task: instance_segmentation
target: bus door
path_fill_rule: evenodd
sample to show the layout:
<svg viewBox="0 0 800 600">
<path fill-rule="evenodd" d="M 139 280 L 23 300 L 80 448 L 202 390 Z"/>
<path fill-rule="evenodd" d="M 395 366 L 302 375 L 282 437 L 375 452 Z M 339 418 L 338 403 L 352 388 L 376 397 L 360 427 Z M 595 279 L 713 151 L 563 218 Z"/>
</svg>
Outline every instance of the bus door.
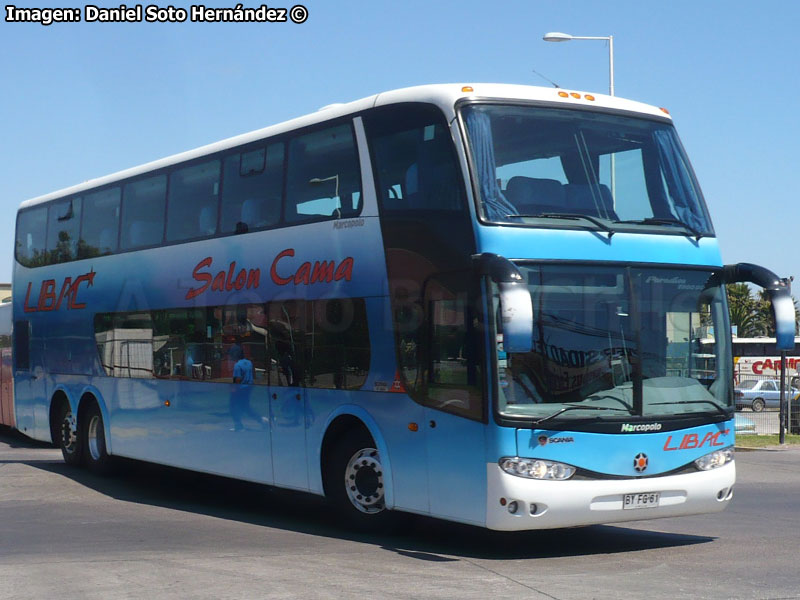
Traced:
<svg viewBox="0 0 800 600">
<path fill-rule="evenodd" d="M 473 302 L 469 302 L 467 293 L 458 290 L 463 287 L 464 275 L 460 273 L 453 277 L 444 277 L 433 280 L 426 287 L 426 324 L 429 354 L 427 364 L 424 402 L 430 508 L 432 514 L 475 523 L 484 523 L 486 484 L 484 407 L 481 370 L 480 333 L 476 325 L 478 312 Z"/>
<path fill-rule="evenodd" d="M 431 514 L 479 524 L 485 521 L 486 484 L 485 445 L 484 439 L 485 427 L 482 423 L 448 412 L 445 406 L 441 410 L 426 407 L 426 436 L 430 508 Z M 463 398 L 456 397 L 451 399 L 462 405 Z M 446 395 L 441 395 L 441 399 L 446 402 Z"/>
<path fill-rule="evenodd" d="M 273 471 L 275 484 L 291 488 L 308 490 L 308 477 L 306 439 L 306 411 L 307 401 L 305 383 L 305 330 L 310 304 L 303 301 L 272 302 L 268 305 L 269 333 L 269 392 Z"/>
</svg>

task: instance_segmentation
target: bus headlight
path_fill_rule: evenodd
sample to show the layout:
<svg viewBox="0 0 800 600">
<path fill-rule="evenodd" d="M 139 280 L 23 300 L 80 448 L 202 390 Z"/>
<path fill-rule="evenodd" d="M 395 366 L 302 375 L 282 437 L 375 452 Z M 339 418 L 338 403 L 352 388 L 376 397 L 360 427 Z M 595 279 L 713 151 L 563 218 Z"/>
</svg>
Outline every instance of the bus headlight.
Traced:
<svg viewBox="0 0 800 600">
<path fill-rule="evenodd" d="M 566 480 L 573 476 L 576 470 L 573 466 L 562 463 L 537 459 L 514 457 L 506 457 L 499 460 L 499 464 L 502 470 L 512 475 L 526 478 L 542 480 L 548 479 L 555 480 Z"/>
<path fill-rule="evenodd" d="M 697 468 L 704 471 L 711 470 L 726 465 L 734 459 L 734 450 L 732 446 L 727 448 L 721 449 L 705 455 L 695 460 L 694 462 Z"/>
</svg>

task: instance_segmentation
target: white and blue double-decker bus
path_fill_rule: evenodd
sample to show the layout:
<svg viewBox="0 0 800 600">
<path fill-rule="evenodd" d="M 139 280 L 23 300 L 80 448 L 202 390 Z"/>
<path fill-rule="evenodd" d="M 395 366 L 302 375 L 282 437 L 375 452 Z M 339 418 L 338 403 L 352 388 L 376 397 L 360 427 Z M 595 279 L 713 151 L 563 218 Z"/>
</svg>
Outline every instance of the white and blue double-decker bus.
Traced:
<svg viewBox="0 0 800 600">
<path fill-rule="evenodd" d="M 381 525 L 398 510 L 504 530 L 547 528 L 718 511 L 728 505 L 735 480 L 731 341 L 723 283 L 749 280 L 768 287 L 776 313 L 779 345 L 794 337 L 794 316 L 786 285 L 769 271 L 749 265 L 723 267 L 709 214 L 667 112 L 620 98 L 532 87 L 476 84 L 423 86 L 380 94 L 92 181 L 23 203 L 18 212 L 15 255 L 13 335 L 16 427 L 28 436 L 60 445 L 65 460 L 104 473 L 117 455 L 325 495 L 352 525 Z M 696 341 L 709 330 L 721 333 L 708 348 L 716 356 L 714 374 L 693 372 Z"/>
</svg>

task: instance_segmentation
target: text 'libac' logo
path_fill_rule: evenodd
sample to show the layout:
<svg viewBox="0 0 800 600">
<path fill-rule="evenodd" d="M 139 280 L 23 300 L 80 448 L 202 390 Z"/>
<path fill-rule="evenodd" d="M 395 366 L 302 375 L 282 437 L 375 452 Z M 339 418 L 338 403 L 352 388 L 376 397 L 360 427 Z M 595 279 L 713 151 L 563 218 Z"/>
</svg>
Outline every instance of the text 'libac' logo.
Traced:
<svg viewBox="0 0 800 600">
<path fill-rule="evenodd" d="M 28 284 L 23 308 L 26 313 L 42 311 L 41 312 L 59 310 L 66 301 L 66 307 L 72 310 L 85 308 L 87 304 L 78 302 L 78 294 L 80 286 L 83 282 L 87 282 L 87 287 L 91 287 L 94 282 L 95 272 L 91 269 L 90 272 L 81 275 L 73 280 L 72 277 L 66 277 L 59 287 L 54 279 L 49 279 L 42 281 L 38 294 L 38 299 L 31 299 L 33 283 Z"/>
</svg>

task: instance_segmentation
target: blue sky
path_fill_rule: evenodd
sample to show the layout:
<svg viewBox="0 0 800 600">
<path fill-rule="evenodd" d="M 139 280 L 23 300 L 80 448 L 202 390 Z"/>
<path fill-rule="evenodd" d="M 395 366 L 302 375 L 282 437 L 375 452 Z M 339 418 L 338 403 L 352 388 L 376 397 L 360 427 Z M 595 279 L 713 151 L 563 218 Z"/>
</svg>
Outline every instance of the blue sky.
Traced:
<svg viewBox="0 0 800 600">
<path fill-rule="evenodd" d="M 558 44 L 542 42 L 544 32 L 558 31 L 587 36 L 614 35 L 616 95 L 669 108 L 690 156 L 709 205 L 725 262 L 756 262 L 784 276 L 796 275 L 800 290 L 800 265 L 794 245 L 800 225 L 795 147 L 800 136 L 800 76 L 796 28 L 800 20 L 800 3 L 791 0 L 755 2 L 671 1 L 507 0 L 501 3 L 462 1 L 304 0 L 310 16 L 305 24 L 92 23 L 41 25 L 0 22 L 0 112 L 2 116 L 0 222 L 0 281 L 11 280 L 14 216 L 19 202 L 54 190 L 313 111 L 326 104 L 354 100 L 380 91 L 424 83 L 494 82 L 548 85 L 533 69 L 564 87 L 605 93 L 608 88 L 608 55 L 605 41 L 579 41 Z M 232 7 L 236 3 L 208 1 L 206 7 Z M 83 8 L 84 2 L 57 5 Z M 44 7 L 22 1 L 17 6 Z"/>
</svg>

